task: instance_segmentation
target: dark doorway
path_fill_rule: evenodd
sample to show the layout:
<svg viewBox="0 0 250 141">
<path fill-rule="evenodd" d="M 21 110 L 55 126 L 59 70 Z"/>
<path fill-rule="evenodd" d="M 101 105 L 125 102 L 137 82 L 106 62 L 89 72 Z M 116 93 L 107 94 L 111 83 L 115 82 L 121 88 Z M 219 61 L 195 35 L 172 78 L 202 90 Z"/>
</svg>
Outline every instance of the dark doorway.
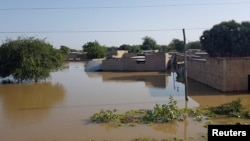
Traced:
<svg viewBox="0 0 250 141">
<path fill-rule="evenodd" d="M 248 93 L 250 93 L 250 75 L 248 75 Z"/>
</svg>

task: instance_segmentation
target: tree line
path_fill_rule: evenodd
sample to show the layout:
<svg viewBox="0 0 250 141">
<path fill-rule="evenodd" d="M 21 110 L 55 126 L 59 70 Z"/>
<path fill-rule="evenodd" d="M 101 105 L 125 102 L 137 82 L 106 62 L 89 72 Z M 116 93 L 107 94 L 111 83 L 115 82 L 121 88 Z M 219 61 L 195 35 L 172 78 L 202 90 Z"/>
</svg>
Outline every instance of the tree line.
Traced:
<svg viewBox="0 0 250 141">
<path fill-rule="evenodd" d="M 220 23 L 215 25 L 209 30 L 204 31 L 202 36 L 200 37 L 200 41 L 204 49 L 208 52 L 209 56 L 214 57 L 245 57 L 250 56 L 250 22 L 246 21 L 239 23 L 233 20 L 229 21 Z"/>
<path fill-rule="evenodd" d="M 210 30 L 205 30 L 201 36 L 199 41 L 190 42 L 185 46 L 183 41 L 179 39 L 174 39 L 167 45 L 158 45 L 156 41 L 152 38 L 148 36 L 142 38 L 143 41 L 141 45 L 132 45 L 124 44 L 118 47 L 107 47 L 98 43 L 98 41 L 90 42 L 85 43 L 82 47 L 82 51 L 87 52 L 87 56 L 89 59 L 96 58 L 102 58 L 107 55 L 107 51 L 114 50 L 127 50 L 131 53 L 139 53 L 143 50 L 158 50 L 161 52 L 167 52 L 172 51 L 183 52 L 187 49 L 203 49 L 208 52 L 210 57 L 243 57 L 250 56 L 250 22 L 245 21 L 245 22 L 238 23 L 233 20 L 224 22 L 214 25 Z M 11 76 L 19 82 L 28 81 L 36 81 L 48 78 L 51 71 L 57 70 L 61 68 L 65 60 L 65 58 L 69 53 L 76 50 L 63 45 L 58 49 L 54 48 L 51 44 L 42 39 L 38 39 L 33 37 L 24 38 L 19 36 L 16 40 L 8 39 L 0 46 L 0 77 L 4 77 Z"/>
<path fill-rule="evenodd" d="M 142 37 L 143 41 L 141 45 L 132 45 L 124 44 L 118 47 L 109 47 L 101 46 L 97 41 L 93 42 L 89 42 L 83 45 L 83 51 L 98 52 L 104 57 L 106 53 L 102 54 L 105 50 L 128 50 L 129 53 L 137 53 L 143 50 L 158 50 L 161 52 L 168 52 L 172 51 L 183 52 L 187 49 L 199 49 L 204 50 L 208 53 L 210 57 L 250 57 L 250 22 L 246 21 L 239 23 L 233 20 L 229 21 L 224 21 L 218 24 L 214 25 L 211 29 L 203 31 L 203 33 L 200 37 L 199 41 L 188 42 L 185 46 L 183 41 L 179 39 L 174 39 L 167 45 L 158 45 L 156 41 L 152 38 L 147 36 L 143 38 Z M 88 50 L 92 47 L 90 46 L 94 44 L 94 48 L 98 48 L 99 49 Z M 90 58 L 101 56 L 97 54 L 96 56 L 92 54 Z"/>
<path fill-rule="evenodd" d="M 152 38 L 148 36 L 144 36 L 146 37 L 142 38 L 143 41 L 141 45 L 135 45 L 123 44 L 118 47 L 113 46 L 111 47 L 100 45 L 98 41 L 88 42 L 82 46 L 82 51 L 87 52 L 87 57 L 90 59 L 97 58 L 101 58 L 105 57 L 107 53 L 106 54 L 107 51 L 124 50 L 128 50 L 129 53 L 140 53 L 144 50 L 158 50 L 161 52 L 171 52 L 169 51 L 184 52 L 185 50 L 184 41 L 183 41 L 179 39 L 174 39 L 167 45 L 158 45 L 156 41 Z M 198 41 L 194 41 L 196 42 L 189 42 L 186 46 L 187 49 L 200 49 L 202 48 L 200 42 Z M 68 52 L 70 49 L 71 48 L 68 48 Z"/>
</svg>

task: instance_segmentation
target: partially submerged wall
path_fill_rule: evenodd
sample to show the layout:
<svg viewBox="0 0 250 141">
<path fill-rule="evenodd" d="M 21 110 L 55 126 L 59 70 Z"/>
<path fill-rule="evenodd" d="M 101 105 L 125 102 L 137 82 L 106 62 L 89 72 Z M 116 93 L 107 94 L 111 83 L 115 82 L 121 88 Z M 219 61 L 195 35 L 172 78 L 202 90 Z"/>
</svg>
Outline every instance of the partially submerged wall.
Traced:
<svg viewBox="0 0 250 141">
<path fill-rule="evenodd" d="M 247 91 L 249 90 L 248 85 L 248 77 L 250 74 L 250 58 L 230 58 L 226 60 L 225 77 L 225 87 L 226 87 L 228 91 Z"/>
<path fill-rule="evenodd" d="M 166 70 L 166 66 L 169 58 L 167 53 L 156 53 L 152 55 L 146 55 L 145 57 L 145 61 L 137 61 L 136 59 L 132 58 L 111 59 L 109 59 L 103 60 L 102 65 L 103 68 L 101 69 L 104 71 L 164 71 Z"/>
<path fill-rule="evenodd" d="M 188 59 L 187 64 L 187 71 L 188 77 L 195 80 L 224 92 L 246 91 L 248 91 L 248 75 L 250 75 L 250 58 L 242 58 L 239 57 L 235 58 L 209 58 L 205 60 L 197 59 Z"/>
</svg>

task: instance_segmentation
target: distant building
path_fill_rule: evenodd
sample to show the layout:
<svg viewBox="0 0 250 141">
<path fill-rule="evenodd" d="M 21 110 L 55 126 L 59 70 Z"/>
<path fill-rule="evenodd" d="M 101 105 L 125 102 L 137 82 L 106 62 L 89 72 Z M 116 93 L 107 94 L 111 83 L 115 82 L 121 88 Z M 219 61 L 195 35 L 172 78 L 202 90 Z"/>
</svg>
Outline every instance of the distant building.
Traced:
<svg viewBox="0 0 250 141">
<path fill-rule="evenodd" d="M 170 55 L 167 53 L 159 53 L 161 52 L 156 53 L 151 51 L 152 52 L 143 52 L 142 54 L 128 53 L 123 52 L 123 55 L 120 55 L 120 57 L 115 57 L 108 59 L 108 58 L 102 61 L 102 70 L 105 71 L 166 71 L 168 60 L 170 59 Z"/>
<path fill-rule="evenodd" d="M 70 52 L 68 55 L 67 59 L 65 60 L 70 61 L 77 61 L 86 60 L 87 58 L 86 52 Z"/>
<path fill-rule="evenodd" d="M 187 63 L 187 73 L 188 77 L 195 80 L 212 87 L 219 90 L 223 92 L 229 92 L 246 91 L 250 92 L 250 58 L 248 57 L 211 57 L 204 59 L 188 58 Z"/>
</svg>

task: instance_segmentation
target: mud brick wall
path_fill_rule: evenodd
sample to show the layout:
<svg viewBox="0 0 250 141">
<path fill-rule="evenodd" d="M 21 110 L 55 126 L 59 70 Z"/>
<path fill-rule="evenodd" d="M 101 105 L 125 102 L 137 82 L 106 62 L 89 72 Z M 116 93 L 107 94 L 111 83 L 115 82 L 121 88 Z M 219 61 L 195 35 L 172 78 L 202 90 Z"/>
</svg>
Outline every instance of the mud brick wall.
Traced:
<svg viewBox="0 0 250 141">
<path fill-rule="evenodd" d="M 142 68 L 146 71 L 165 71 L 166 69 L 167 61 L 169 60 L 166 60 L 166 55 L 168 54 L 162 53 L 157 53 L 153 55 L 147 55 L 146 57 L 145 64 L 145 68 Z"/>
<path fill-rule="evenodd" d="M 248 90 L 248 75 L 250 75 L 250 58 L 245 58 L 236 57 L 232 58 L 209 58 L 205 61 L 206 60 L 202 60 L 188 59 L 187 64 L 187 71 L 188 77 L 195 80 L 212 87 L 224 92 L 249 91 Z"/>
<path fill-rule="evenodd" d="M 150 55 L 146 55 L 145 60 L 145 62 L 137 62 L 136 59 L 129 58 L 113 59 L 107 59 L 102 62 L 103 71 L 165 71 L 166 69 L 167 62 L 169 58 L 170 57 L 165 57 L 170 55 L 166 54 L 167 53 L 155 53 L 157 54 Z"/>
</svg>

